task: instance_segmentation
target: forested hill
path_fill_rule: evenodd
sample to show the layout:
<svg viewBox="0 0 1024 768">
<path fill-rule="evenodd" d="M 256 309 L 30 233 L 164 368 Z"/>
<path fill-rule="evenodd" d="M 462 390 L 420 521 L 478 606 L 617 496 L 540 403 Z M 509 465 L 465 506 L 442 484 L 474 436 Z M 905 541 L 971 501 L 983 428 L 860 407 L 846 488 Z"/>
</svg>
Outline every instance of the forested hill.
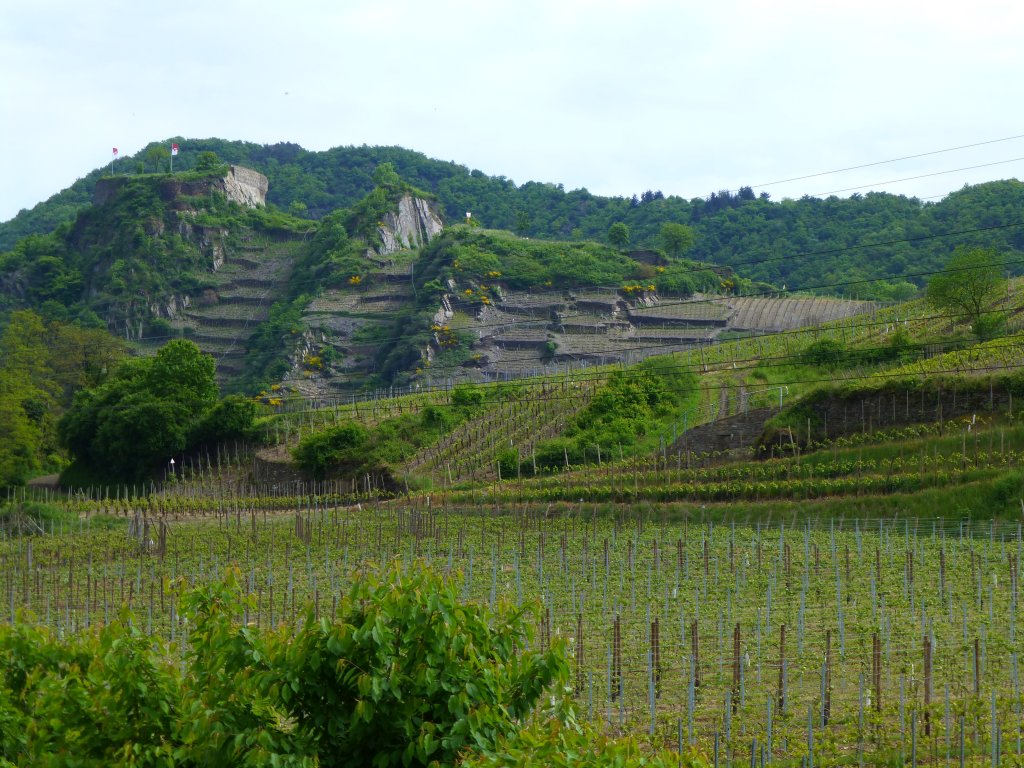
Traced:
<svg viewBox="0 0 1024 768">
<path fill-rule="evenodd" d="M 380 163 L 391 162 L 405 181 L 436 194 L 452 221 L 469 211 L 486 227 L 511 230 L 534 238 L 605 239 L 611 223 L 625 222 L 633 247 L 658 246 L 660 226 L 668 221 L 692 225 L 697 239 L 690 258 L 733 266 L 746 277 L 796 289 L 814 289 L 887 299 L 911 294 L 924 280 L 904 277 L 941 268 L 956 244 L 993 246 L 1012 262 L 1024 252 L 1024 204 L 1024 184 L 1012 179 L 967 187 L 933 203 L 886 193 L 774 201 L 745 187 L 737 193 L 719 192 L 691 201 L 653 191 L 622 197 L 601 197 L 582 189 L 567 191 L 559 184 L 528 182 L 518 185 L 504 176 L 492 176 L 399 147 L 342 147 L 311 153 L 294 144 L 261 145 L 215 139 L 193 140 L 175 139 L 184 146 L 174 170 L 189 170 L 201 151 L 212 151 L 225 160 L 257 169 L 270 178 L 269 202 L 299 215 L 317 219 L 336 208 L 352 206 L 373 188 L 373 172 Z M 0 251 L 9 250 L 21 236 L 50 231 L 89 203 L 96 180 L 109 170 L 104 166 L 58 194 L 0 226 Z M 118 161 L 118 173 L 133 173 L 166 170 L 165 141 Z M 849 285 L 862 279 L 882 282 Z"/>
</svg>

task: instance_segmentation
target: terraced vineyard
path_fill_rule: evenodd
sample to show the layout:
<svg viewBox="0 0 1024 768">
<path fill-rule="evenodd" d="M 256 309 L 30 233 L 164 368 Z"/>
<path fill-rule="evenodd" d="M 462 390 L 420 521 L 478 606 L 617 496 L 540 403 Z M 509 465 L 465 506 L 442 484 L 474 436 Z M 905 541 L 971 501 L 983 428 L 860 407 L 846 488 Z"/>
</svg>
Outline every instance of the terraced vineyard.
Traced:
<svg viewBox="0 0 1024 768">
<path fill-rule="evenodd" d="M 239 574 L 245 599 L 237 625 L 290 632 L 330 615 L 355 578 L 382 563 L 425 563 L 456 586 L 465 602 L 530 608 L 534 648 L 565 647 L 572 673 L 567 690 L 579 719 L 608 734 L 642 734 L 649 747 L 670 748 L 695 764 L 1018 764 L 1024 760 L 1024 702 L 1019 679 L 1019 563 L 1024 550 L 1024 432 L 1020 404 L 1019 297 L 1012 291 L 1001 305 L 1011 319 L 1009 335 L 981 344 L 946 335 L 951 320 L 913 303 L 771 336 L 753 336 L 680 350 L 659 371 L 697 373 L 670 411 L 655 411 L 643 434 L 612 433 L 620 442 L 591 446 L 574 465 L 534 469 L 529 460 L 538 442 L 557 435 L 629 369 L 561 360 L 559 376 L 476 388 L 446 434 L 390 467 L 391 484 L 355 474 L 312 482 L 289 467 L 289 452 L 299 439 L 352 419 L 369 428 L 459 405 L 453 389 L 409 389 L 361 400 L 353 395 L 286 399 L 263 427 L 263 446 L 233 445 L 188 457 L 151 489 L 115 488 L 69 496 L 9 496 L 0 551 L 0 620 L 41 624 L 64 636 L 116 623 L 124 605 L 140 633 L 172 642 L 166 654 L 182 653 L 189 630 L 173 592 L 215 582 L 229 567 Z M 356 335 L 361 322 L 389 316 L 388 298 L 401 281 L 386 289 L 329 293 L 314 301 L 306 316 Z M 591 306 L 564 322 L 562 339 L 673 344 L 671 328 L 607 321 Z M 515 312 L 490 308 L 492 340 L 526 367 L 544 335 L 534 329 L 533 305 L 521 300 Z M 231 350 L 230 334 L 246 327 L 230 307 L 259 311 L 260 301 L 235 275 L 225 301 L 205 307 L 195 331 Z M 825 340 L 844 354 L 834 371 L 806 362 L 808 345 Z M 710 423 L 743 438 L 719 448 L 703 445 L 693 427 Z M 897 337 L 916 359 L 870 357 Z M 710 329 L 721 311 L 689 308 Z M 743 309 L 773 323 L 768 304 Z M 258 476 L 261 461 L 291 474 Z M 729 422 L 752 414 L 756 423 L 731 430 Z M 624 413 L 637 404 L 624 394 L 616 404 Z"/>
<path fill-rule="evenodd" d="M 492 480 L 499 474 L 496 464 L 497 457 L 504 450 L 513 448 L 524 458 L 531 456 L 538 442 L 561 434 L 571 420 L 589 401 L 595 388 L 594 382 L 584 381 L 549 387 L 534 387 L 532 397 L 503 400 L 488 410 L 482 418 L 475 419 L 437 444 L 422 451 L 402 468 L 404 472 L 429 476 L 435 484 L 443 485 L 470 480 Z"/>
<path fill-rule="evenodd" d="M 284 239 L 261 238 L 250 234 L 241 243 L 236 253 L 231 251 L 219 268 L 209 275 L 212 286 L 171 319 L 171 328 L 193 341 L 215 360 L 219 379 L 223 382 L 242 373 L 248 342 L 261 323 L 268 318 L 271 305 L 282 296 L 298 251 L 303 245 L 302 238 Z M 140 346 L 147 349 L 163 343 L 166 339 L 154 339 Z"/>
<path fill-rule="evenodd" d="M 875 304 L 817 297 L 799 298 L 734 298 L 697 294 L 688 300 L 627 297 L 615 291 L 594 292 L 570 291 L 563 293 L 543 293 L 503 292 L 493 305 L 481 307 L 466 328 L 479 336 L 472 349 L 485 359 L 480 369 L 491 374 L 536 375 L 553 371 L 555 365 L 569 361 L 585 361 L 594 365 L 635 362 L 652 355 L 679 352 L 715 342 L 726 333 L 760 334 L 796 329 L 849 318 L 876 308 Z"/>
</svg>

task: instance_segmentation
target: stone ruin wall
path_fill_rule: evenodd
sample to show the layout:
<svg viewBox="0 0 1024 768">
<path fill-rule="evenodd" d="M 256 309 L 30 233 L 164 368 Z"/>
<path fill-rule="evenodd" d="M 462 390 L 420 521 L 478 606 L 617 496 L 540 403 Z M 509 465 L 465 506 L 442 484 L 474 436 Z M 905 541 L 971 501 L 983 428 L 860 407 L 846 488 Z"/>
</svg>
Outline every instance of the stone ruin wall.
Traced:
<svg viewBox="0 0 1024 768">
<path fill-rule="evenodd" d="M 160 179 L 158 188 L 162 199 L 172 201 L 183 195 L 195 196 L 207 194 L 212 190 L 222 191 L 228 199 L 241 205 L 252 208 L 265 206 L 269 183 L 267 177 L 251 169 L 232 165 L 227 175 L 219 179 L 210 179 L 195 181 L 184 181 L 172 176 Z M 128 179 L 136 177 L 122 176 L 97 180 L 92 200 L 95 205 L 103 205 L 114 199 Z"/>
<path fill-rule="evenodd" d="M 251 169 L 239 166 L 231 165 L 229 174 L 222 180 L 224 192 L 228 199 L 247 207 L 262 207 L 266 205 L 266 196 L 269 186 L 267 177 Z"/>
</svg>

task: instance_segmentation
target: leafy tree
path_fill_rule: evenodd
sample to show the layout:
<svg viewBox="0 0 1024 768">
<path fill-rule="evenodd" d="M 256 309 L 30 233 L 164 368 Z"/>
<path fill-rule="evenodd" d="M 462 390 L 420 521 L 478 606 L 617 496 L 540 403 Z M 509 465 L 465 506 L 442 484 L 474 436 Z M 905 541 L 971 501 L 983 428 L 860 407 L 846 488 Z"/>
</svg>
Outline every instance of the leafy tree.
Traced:
<svg viewBox="0 0 1024 768">
<path fill-rule="evenodd" d="M 288 671 L 281 691 L 285 707 L 314 744 L 322 766 L 401 766 L 452 765 L 463 750 L 487 750 L 517 730 L 516 723 L 531 716 L 540 698 L 553 683 L 567 679 L 568 667 L 562 653 L 526 650 L 527 611 L 506 608 L 500 620 L 483 604 L 460 604 L 455 581 L 445 581 L 418 565 L 403 577 L 400 564 L 379 575 L 370 574 L 354 583 L 332 623 L 308 621 L 294 641 L 283 646 L 284 653 L 273 658 L 272 664 Z"/>
<path fill-rule="evenodd" d="M 182 404 L 172 400 L 155 398 L 147 391 L 125 393 L 117 401 L 116 406 L 107 408 L 99 415 L 97 431 L 91 443 L 91 458 L 94 464 L 104 475 L 133 481 L 145 479 L 153 469 L 185 449 L 192 413 Z"/>
<path fill-rule="evenodd" d="M 159 350 L 146 372 L 145 389 L 150 396 L 177 402 L 193 411 L 206 411 L 215 404 L 218 396 L 214 358 L 202 352 L 194 342 L 184 339 L 176 339 L 169 342 Z"/>
<path fill-rule="evenodd" d="M 578 726 L 570 704 L 562 696 L 570 671 L 563 641 L 547 651 L 529 647 L 532 608 L 460 603 L 456 581 L 417 565 L 395 564 L 380 571 L 360 571 L 332 617 L 320 617 L 311 609 L 300 626 L 272 630 L 237 623 L 246 608 L 254 610 L 253 596 L 243 597 L 238 570 L 230 570 L 224 580 L 196 587 L 181 599 L 189 630 L 182 664 L 169 647 L 144 634 L 127 609 L 103 627 L 64 637 L 29 622 L 0 626 L 0 765 L 173 766 L 373 766 L 379 768 L 466 764 L 471 767 L 544 765 L 630 768 L 675 766 L 678 757 L 661 753 L 643 754 L 633 740 L 616 741 Z M 548 694 L 552 705 L 538 709 Z"/>
<path fill-rule="evenodd" d="M 373 178 L 376 185 L 386 189 L 392 189 L 400 186 L 401 180 L 393 164 L 389 162 L 379 164 L 374 172 Z"/>
<path fill-rule="evenodd" d="M 170 152 L 166 147 L 161 144 L 156 144 L 147 149 L 145 155 L 146 162 L 152 166 L 154 172 L 160 172 L 161 166 L 164 162 L 170 160 Z"/>
<path fill-rule="evenodd" d="M 607 235 L 609 242 L 614 246 L 620 249 L 624 249 L 629 242 L 630 236 L 629 229 L 626 224 L 620 221 L 614 223 L 609 227 Z"/>
<path fill-rule="evenodd" d="M 665 222 L 660 228 L 660 236 L 663 247 L 668 254 L 677 258 L 682 256 L 693 247 L 695 240 L 694 231 L 688 226 L 675 222 Z"/>
<path fill-rule="evenodd" d="M 19 311 L 11 314 L 0 338 L 0 486 L 24 483 L 33 474 L 46 470 L 55 471 L 58 460 L 57 422 L 64 409 L 70 405 L 74 390 L 100 382 L 123 354 L 123 344 L 104 331 L 88 330 L 54 321 L 47 322 L 33 312 Z"/>
<path fill-rule="evenodd" d="M 522 236 L 526 236 L 530 228 L 530 215 L 526 210 L 521 210 L 516 213 L 515 230 L 516 234 Z"/>
<path fill-rule="evenodd" d="M 123 361 L 109 378 L 97 387 L 79 391 L 58 425 L 59 438 L 75 457 L 74 472 L 84 472 L 100 481 L 130 482 L 144 480 L 171 457 L 199 443 L 238 436 L 251 426 L 254 411 L 233 400 L 218 406 L 214 364 L 210 356 L 202 354 L 192 341 L 178 339 L 167 344 L 152 358 L 136 358 Z"/>
<path fill-rule="evenodd" d="M 927 302 L 937 309 L 967 318 L 978 329 L 985 328 L 985 324 L 978 325 L 986 308 L 991 305 L 1005 284 L 1000 256 L 993 250 L 984 248 L 969 248 L 961 246 L 955 250 L 944 271 L 933 276 L 929 282 L 926 293 Z"/>
<path fill-rule="evenodd" d="M 332 428 L 311 434 L 303 438 L 293 452 L 293 458 L 298 466 L 317 477 L 321 478 L 330 470 L 346 471 L 361 466 L 366 458 L 365 448 L 370 436 L 368 430 L 362 425 L 356 422 L 346 422 Z"/>
<path fill-rule="evenodd" d="M 203 151 L 198 154 L 194 168 L 197 171 L 202 172 L 215 171 L 222 167 L 224 164 L 220 159 L 215 152 L 209 151 Z"/>
<path fill-rule="evenodd" d="M 0 370 L 0 487 L 24 484 L 35 470 L 40 466 L 39 452 L 41 435 L 39 429 L 32 422 L 24 406 L 29 391 L 23 381 L 8 371 Z"/>
</svg>

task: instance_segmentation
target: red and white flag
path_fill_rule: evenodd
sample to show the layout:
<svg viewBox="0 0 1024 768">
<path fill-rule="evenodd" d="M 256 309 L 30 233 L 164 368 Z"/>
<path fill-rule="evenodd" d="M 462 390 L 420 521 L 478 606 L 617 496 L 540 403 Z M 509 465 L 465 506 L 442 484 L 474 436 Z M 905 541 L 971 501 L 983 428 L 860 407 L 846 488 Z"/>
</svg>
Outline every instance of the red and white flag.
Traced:
<svg viewBox="0 0 1024 768">
<path fill-rule="evenodd" d="M 112 147 L 112 154 L 115 159 L 118 155 L 118 150 L 115 146 L 113 149 Z"/>
<path fill-rule="evenodd" d="M 171 155 L 173 156 L 177 156 L 179 149 L 179 145 L 176 143 L 172 143 L 171 150 Z"/>
</svg>

